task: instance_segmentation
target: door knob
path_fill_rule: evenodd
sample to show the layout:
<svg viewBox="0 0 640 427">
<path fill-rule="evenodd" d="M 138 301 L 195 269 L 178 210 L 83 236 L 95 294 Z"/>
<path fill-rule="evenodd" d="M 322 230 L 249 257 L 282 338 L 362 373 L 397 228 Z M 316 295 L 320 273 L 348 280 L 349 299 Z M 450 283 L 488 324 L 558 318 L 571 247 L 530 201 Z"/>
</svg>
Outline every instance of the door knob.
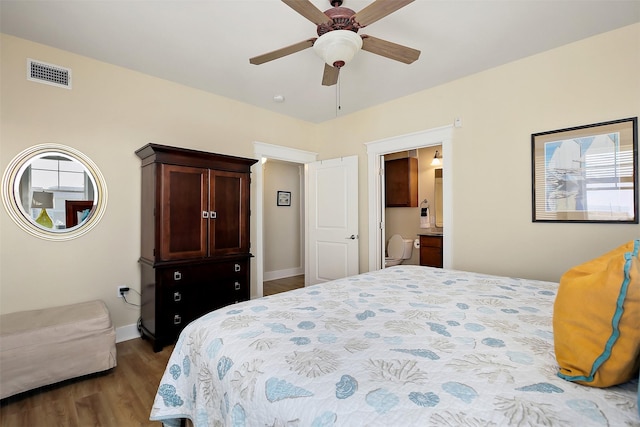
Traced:
<svg viewBox="0 0 640 427">
<path fill-rule="evenodd" d="M 352 233 L 352 235 L 344 239 L 350 240 L 354 240 L 358 238 L 360 236 L 356 235 L 353 235 Z"/>
</svg>

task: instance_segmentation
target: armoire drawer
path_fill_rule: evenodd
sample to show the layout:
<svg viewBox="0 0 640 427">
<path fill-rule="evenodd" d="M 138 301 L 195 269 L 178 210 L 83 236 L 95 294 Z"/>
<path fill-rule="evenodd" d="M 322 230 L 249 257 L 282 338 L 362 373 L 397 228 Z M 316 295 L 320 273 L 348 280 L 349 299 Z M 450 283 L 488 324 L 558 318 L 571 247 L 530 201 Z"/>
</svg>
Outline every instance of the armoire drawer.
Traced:
<svg viewBox="0 0 640 427">
<path fill-rule="evenodd" d="M 177 336 L 181 331 L 192 319 L 190 315 L 183 310 L 167 310 L 158 317 L 160 321 L 163 326 L 163 330 L 167 334 L 171 336 Z"/>
<path fill-rule="evenodd" d="M 161 284 L 166 287 L 183 286 L 196 283 L 207 277 L 207 267 L 198 265 L 194 266 L 189 266 L 163 267 L 157 269 L 158 279 Z"/>
<path fill-rule="evenodd" d="M 166 308 L 175 310 L 184 307 L 188 306 L 193 303 L 192 296 L 189 291 L 188 287 L 181 285 L 176 286 L 170 286 L 165 288 L 162 293 L 163 302 Z"/>
<path fill-rule="evenodd" d="M 244 260 L 239 260 L 235 261 L 221 262 L 210 264 L 210 274 L 214 275 L 218 279 L 234 279 L 246 276 L 249 270 L 249 262 Z"/>
<path fill-rule="evenodd" d="M 215 286 L 219 280 L 234 280 L 241 279 L 248 276 L 249 270 L 249 264 L 246 260 L 237 261 L 221 262 L 187 266 L 165 267 L 158 269 L 159 279 L 163 285 L 168 286 L 183 284 L 191 286 L 195 285 L 204 286 Z"/>
</svg>

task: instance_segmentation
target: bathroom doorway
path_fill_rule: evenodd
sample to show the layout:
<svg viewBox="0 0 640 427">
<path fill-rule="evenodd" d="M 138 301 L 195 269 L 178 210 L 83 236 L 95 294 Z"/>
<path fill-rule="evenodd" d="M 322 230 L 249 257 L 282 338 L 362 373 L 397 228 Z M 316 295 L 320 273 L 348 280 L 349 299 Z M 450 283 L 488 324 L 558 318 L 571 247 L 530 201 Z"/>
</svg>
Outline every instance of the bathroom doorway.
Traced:
<svg viewBox="0 0 640 427">
<path fill-rule="evenodd" d="M 393 235 L 399 235 L 404 239 L 417 240 L 420 233 L 435 230 L 437 225 L 436 221 L 440 224 L 438 228 L 442 227 L 443 222 L 442 213 L 442 191 L 436 191 L 436 172 L 442 173 L 441 153 L 442 145 L 435 145 L 412 150 L 386 154 L 384 158 L 387 167 L 392 164 L 387 162 L 412 160 L 415 167 L 415 173 L 410 174 L 411 181 L 406 186 L 415 188 L 412 197 L 407 201 L 409 206 L 390 205 L 388 199 L 384 209 L 384 233 L 383 237 L 388 256 L 389 241 Z M 413 246 L 411 252 L 404 255 L 410 257 L 403 260 L 401 264 L 414 265 L 420 265 L 420 249 Z M 387 180 L 391 171 L 386 167 L 385 173 Z M 424 209 L 425 217 L 421 216 L 421 209 Z M 435 165 L 434 158 L 438 159 Z"/>
<path fill-rule="evenodd" d="M 452 197 L 452 177 L 453 163 L 452 158 L 448 154 L 452 152 L 452 140 L 453 126 L 450 125 L 373 142 L 365 143 L 368 157 L 369 231 L 369 271 L 380 270 L 384 264 L 385 247 L 386 243 L 385 222 L 384 177 L 380 172 L 384 167 L 384 155 L 404 151 L 415 150 L 426 147 L 441 146 L 443 177 L 442 187 L 443 201 L 442 213 L 443 223 L 443 268 L 451 268 L 452 263 L 453 249 L 451 244 L 454 231 Z"/>
</svg>

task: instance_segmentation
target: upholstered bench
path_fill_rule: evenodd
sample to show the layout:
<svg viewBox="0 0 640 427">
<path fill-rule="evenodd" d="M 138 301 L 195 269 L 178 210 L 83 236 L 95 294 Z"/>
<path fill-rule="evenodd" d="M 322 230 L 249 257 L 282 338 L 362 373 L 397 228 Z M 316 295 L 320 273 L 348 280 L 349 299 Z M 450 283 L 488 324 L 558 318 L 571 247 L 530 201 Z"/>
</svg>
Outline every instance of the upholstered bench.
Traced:
<svg viewBox="0 0 640 427">
<path fill-rule="evenodd" d="M 116 366 L 115 330 L 107 308 L 103 302 L 99 300 L 38 310 L 24 311 L 0 315 L 0 399 L 38 387 L 81 376 L 106 370 Z"/>
</svg>

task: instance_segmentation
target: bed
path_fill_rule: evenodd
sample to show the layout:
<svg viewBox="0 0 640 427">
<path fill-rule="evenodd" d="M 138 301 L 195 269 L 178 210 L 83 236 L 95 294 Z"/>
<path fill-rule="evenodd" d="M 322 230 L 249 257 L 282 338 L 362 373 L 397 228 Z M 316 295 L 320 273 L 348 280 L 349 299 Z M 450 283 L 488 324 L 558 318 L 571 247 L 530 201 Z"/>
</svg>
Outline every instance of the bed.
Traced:
<svg viewBox="0 0 640 427">
<path fill-rule="evenodd" d="M 560 379 L 554 352 L 552 315 L 558 284 L 417 266 L 402 265 L 237 304 L 214 311 L 188 325 L 179 337 L 157 391 L 150 418 L 174 427 L 187 418 L 196 426 L 537 426 L 639 426 L 637 379 L 609 388 L 588 387 Z"/>
</svg>

